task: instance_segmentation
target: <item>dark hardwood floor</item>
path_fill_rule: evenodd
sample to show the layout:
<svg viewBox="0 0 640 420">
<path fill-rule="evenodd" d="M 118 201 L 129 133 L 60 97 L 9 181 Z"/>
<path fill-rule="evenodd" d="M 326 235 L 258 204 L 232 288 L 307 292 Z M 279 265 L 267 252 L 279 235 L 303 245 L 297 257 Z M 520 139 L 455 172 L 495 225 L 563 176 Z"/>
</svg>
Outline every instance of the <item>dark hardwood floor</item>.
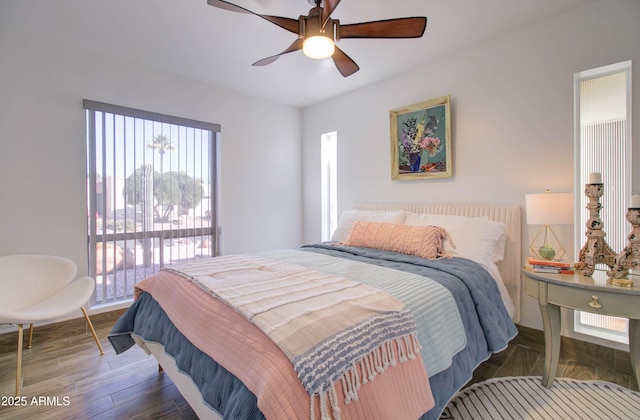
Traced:
<svg viewBox="0 0 640 420">
<path fill-rule="evenodd" d="M 615 383 L 638 392 L 638 385 L 635 380 L 630 359 L 629 353 L 565 337 L 561 338 L 561 352 L 556 377 L 566 377 L 581 380 L 600 380 Z M 494 377 L 513 376 L 542 376 L 544 365 L 544 340 L 542 331 L 519 326 L 519 334 L 510 343 L 507 349 L 494 355 L 475 370 L 473 378 L 468 385 Z"/>
<path fill-rule="evenodd" d="M 106 337 L 121 311 L 91 316 L 106 355 L 101 356 L 83 320 L 79 319 L 51 325 L 38 327 L 34 330 L 33 348 L 23 351 L 23 395 L 26 406 L 8 407 L 14 394 L 17 335 L 14 333 L 0 335 L 0 403 L 0 419 L 114 419 L 118 418 L 137 419 L 193 419 L 197 418 L 168 377 L 158 371 L 157 363 L 137 346 L 120 355 L 116 356 Z M 557 375 L 585 380 L 595 379 L 613 382 L 638 391 L 632 371 L 628 353 L 614 350 L 578 341 L 563 338 L 561 360 Z M 522 327 L 520 333 L 503 352 L 495 355 L 479 367 L 471 383 L 499 376 L 541 375 L 543 367 L 543 341 L 541 332 Z"/>
</svg>

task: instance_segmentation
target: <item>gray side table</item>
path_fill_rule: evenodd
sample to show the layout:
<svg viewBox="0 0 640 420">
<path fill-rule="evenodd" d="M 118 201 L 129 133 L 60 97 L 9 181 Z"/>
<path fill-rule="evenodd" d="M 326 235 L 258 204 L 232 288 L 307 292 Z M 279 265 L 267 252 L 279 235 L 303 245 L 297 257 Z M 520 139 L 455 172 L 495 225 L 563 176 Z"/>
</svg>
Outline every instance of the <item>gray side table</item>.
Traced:
<svg viewBox="0 0 640 420">
<path fill-rule="evenodd" d="M 545 356 L 544 371 L 542 382 L 545 387 L 550 388 L 556 375 L 560 346 L 561 312 L 562 307 L 599 314 L 627 318 L 629 319 L 629 344 L 631 361 L 636 381 L 640 376 L 640 278 L 635 277 L 635 285 L 631 288 L 612 286 L 607 283 L 607 277 L 605 272 L 595 271 L 591 277 L 580 274 L 558 274 L 540 273 L 524 268 L 525 280 L 525 292 L 538 300 L 542 316 L 545 342 Z"/>
</svg>

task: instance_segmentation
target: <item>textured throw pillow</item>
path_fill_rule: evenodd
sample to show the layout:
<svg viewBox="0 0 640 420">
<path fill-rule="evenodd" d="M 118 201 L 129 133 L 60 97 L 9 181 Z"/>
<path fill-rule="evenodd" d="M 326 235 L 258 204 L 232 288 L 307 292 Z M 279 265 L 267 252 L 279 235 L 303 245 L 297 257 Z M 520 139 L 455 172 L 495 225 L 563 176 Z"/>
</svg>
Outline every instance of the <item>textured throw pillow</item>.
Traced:
<svg viewBox="0 0 640 420">
<path fill-rule="evenodd" d="M 384 223 L 355 221 L 346 240 L 341 243 L 342 245 L 360 247 L 372 248 L 417 256 L 427 259 L 433 259 L 450 256 L 445 252 L 445 242 L 450 239 L 447 232 L 444 228 L 435 226 L 413 226 L 402 224 Z"/>
<path fill-rule="evenodd" d="M 346 239 L 355 221 L 361 221 L 385 223 L 396 223 L 400 224 L 404 223 L 405 216 L 406 212 L 402 211 L 377 211 L 355 210 L 346 210 L 341 213 L 336 229 L 331 238 L 332 241 L 342 241 Z"/>
</svg>

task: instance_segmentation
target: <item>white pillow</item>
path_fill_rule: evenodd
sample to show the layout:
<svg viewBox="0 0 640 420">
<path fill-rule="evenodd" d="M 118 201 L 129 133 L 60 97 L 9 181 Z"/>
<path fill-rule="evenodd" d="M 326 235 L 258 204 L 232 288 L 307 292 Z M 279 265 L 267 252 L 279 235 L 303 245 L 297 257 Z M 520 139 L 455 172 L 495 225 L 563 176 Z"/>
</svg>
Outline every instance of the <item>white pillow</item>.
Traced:
<svg viewBox="0 0 640 420">
<path fill-rule="evenodd" d="M 444 227 L 449 234 L 456 248 L 446 250 L 456 256 L 466 258 L 484 265 L 501 260 L 504 254 L 504 247 L 506 243 L 505 224 L 491 220 L 487 217 L 471 217 L 455 215 L 446 215 L 411 213 L 407 213 L 404 223 L 412 225 L 432 225 Z"/>
<path fill-rule="evenodd" d="M 350 233 L 353 223 L 357 221 L 370 222 L 403 224 L 405 219 L 406 212 L 402 211 L 376 211 L 354 210 L 346 210 L 341 213 L 336 229 L 331 237 L 331 241 L 345 241 Z"/>
<path fill-rule="evenodd" d="M 506 248 L 507 235 L 504 231 L 499 237 L 495 244 L 491 258 L 492 263 L 497 263 L 503 260 L 504 258 L 505 246 Z"/>
</svg>

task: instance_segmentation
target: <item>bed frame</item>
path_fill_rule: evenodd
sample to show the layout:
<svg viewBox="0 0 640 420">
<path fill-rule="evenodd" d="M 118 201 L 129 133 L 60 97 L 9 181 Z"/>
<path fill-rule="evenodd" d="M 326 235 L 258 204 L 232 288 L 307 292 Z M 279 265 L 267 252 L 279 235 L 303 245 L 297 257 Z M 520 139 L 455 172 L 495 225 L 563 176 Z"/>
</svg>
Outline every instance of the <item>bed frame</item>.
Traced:
<svg viewBox="0 0 640 420">
<path fill-rule="evenodd" d="M 497 264 L 501 275 L 517 311 L 514 321 L 518 322 L 520 315 L 521 266 L 521 207 L 517 205 L 503 204 L 404 204 L 375 203 L 371 204 L 354 204 L 353 209 L 360 210 L 381 211 L 402 210 L 421 213 L 459 215 L 471 217 L 478 217 L 487 216 L 492 220 L 506 223 L 507 240 L 504 260 Z M 163 345 L 157 343 L 145 342 L 143 344 L 157 360 L 164 372 L 168 375 L 199 418 L 217 420 L 222 420 L 221 416 L 204 402 L 198 389 L 190 377 L 178 370 L 174 358 L 166 353 Z"/>
<path fill-rule="evenodd" d="M 157 343 L 144 341 L 141 337 L 137 337 L 137 341 L 141 342 L 142 346 L 148 350 L 157 360 L 161 371 L 168 375 L 176 387 L 200 419 L 222 420 L 222 416 L 215 410 L 204 402 L 202 395 L 190 376 L 179 370 L 174 358 L 165 351 L 164 345 Z"/>
</svg>

